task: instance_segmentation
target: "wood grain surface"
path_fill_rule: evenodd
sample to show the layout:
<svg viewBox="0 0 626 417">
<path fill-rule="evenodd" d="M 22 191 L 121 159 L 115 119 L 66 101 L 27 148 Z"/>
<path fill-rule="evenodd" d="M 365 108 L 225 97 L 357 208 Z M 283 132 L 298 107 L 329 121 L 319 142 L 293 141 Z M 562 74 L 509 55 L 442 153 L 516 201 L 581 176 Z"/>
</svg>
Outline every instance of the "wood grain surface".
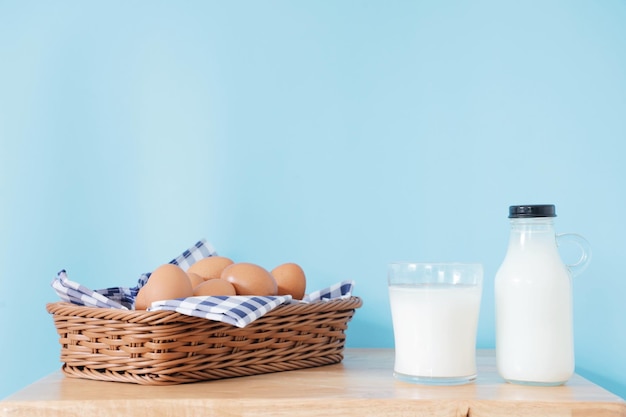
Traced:
<svg viewBox="0 0 626 417">
<path fill-rule="evenodd" d="M 494 351 L 479 351 L 477 360 L 479 372 L 476 382 L 460 386 L 428 386 L 411 384 L 395 380 L 392 375 L 393 349 L 346 349 L 343 363 L 300 370 L 171 386 L 146 386 L 127 383 L 84 380 L 66 377 L 59 370 L 0 402 L 0 416 L 88 416 L 92 417 L 117 416 L 149 417 L 168 416 L 327 416 L 331 415 L 352 416 L 432 416 L 449 417 L 470 416 L 475 417 L 510 416 L 615 416 L 626 417 L 626 401 L 576 374 L 564 387 L 534 387 L 514 385 L 504 382 L 496 372 Z"/>
</svg>

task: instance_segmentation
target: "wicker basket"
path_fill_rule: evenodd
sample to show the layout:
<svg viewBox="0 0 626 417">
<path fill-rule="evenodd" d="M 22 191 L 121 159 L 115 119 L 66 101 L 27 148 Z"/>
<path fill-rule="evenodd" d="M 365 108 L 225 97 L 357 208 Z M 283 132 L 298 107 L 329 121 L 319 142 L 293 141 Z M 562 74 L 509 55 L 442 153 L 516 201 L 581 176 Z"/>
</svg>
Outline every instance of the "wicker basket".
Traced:
<svg viewBox="0 0 626 417">
<path fill-rule="evenodd" d="M 362 303 L 359 297 L 306 304 L 281 305 L 244 328 L 170 311 L 133 311 L 86 307 L 63 302 L 47 304 L 47 311 L 53 315 L 61 346 L 62 372 L 71 377 L 152 385 L 170 385 L 299 369 L 337 363 L 342 360 L 347 324 Z"/>
</svg>

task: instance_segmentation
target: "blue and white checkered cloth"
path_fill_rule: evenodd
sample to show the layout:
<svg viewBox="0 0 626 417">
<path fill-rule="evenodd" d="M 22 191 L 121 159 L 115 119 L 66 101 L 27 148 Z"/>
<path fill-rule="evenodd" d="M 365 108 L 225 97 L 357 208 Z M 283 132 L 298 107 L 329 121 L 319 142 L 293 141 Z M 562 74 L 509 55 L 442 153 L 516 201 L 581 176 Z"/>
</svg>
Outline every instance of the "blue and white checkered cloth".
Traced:
<svg viewBox="0 0 626 417">
<path fill-rule="evenodd" d="M 184 314 L 219 321 L 241 327 L 245 326 L 282 304 L 289 303 L 305 303 L 320 302 L 351 297 L 352 290 L 354 285 L 354 281 L 342 281 L 325 289 L 313 292 L 305 296 L 302 301 L 294 300 L 289 296 L 202 296 L 160 301 L 153 302 L 148 311 L 169 310 Z M 137 286 L 132 288 L 120 287 L 115 287 L 94 291 L 68 279 L 66 271 L 62 269 L 53 281 L 52 286 L 62 300 L 76 304 L 91 307 L 113 308 L 127 310 L 133 309 L 134 301 L 138 291 L 149 279 L 150 273 L 141 274 Z M 170 263 L 178 265 L 185 270 L 198 260 L 211 256 L 217 256 L 217 251 L 203 239 L 174 259 Z"/>
<path fill-rule="evenodd" d="M 150 277 L 150 273 L 145 273 L 140 276 L 137 286 L 131 288 L 123 287 L 115 287 L 98 290 L 91 290 L 77 283 L 70 281 L 65 270 L 61 270 L 57 275 L 57 277 L 52 283 L 53 287 L 62 300 L 76 304 L 92 307 L 114 308 L 125 309 L 132 309 L 134 304 L 134 300 L 140 288 L 143 287 Z M 215 249 L 203 238 L 193 246 L 185 251 L 180 255 L 168 262 L 179 266 L 183 269 L 186 270 L 194 263 L 203 258 L 211 256 L 217 256 Z"/>
</svg>

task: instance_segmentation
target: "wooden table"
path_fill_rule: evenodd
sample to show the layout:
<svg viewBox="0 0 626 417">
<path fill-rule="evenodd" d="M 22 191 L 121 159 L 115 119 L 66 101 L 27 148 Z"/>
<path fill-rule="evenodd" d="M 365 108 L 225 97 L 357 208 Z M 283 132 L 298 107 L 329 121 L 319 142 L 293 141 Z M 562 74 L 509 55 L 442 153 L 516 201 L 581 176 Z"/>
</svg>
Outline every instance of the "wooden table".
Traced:
<svg viewBox="0 0 626 417">
<path fill-rule="evenodd" d="M 58 371 L 40 380 L 0 402 L 0 416 L 130 416 L 134 417 L 183 416 L 381 416 L 509 416 L 626 416 L 626 401 L 576 374 L 564 387 L 528 387 L 505 383 L 496 373 L 494 351 L 478 351 L 478 381 L 468 385 L 447 387 L 415 385 L 397 381 L 392 377 L 393 349 L 346 349 L 344 361 L 339 364 L 301 370 L 173 386 L 144 386 L 125 383 L 96 381 L 68 378 Z"/>
</svg>

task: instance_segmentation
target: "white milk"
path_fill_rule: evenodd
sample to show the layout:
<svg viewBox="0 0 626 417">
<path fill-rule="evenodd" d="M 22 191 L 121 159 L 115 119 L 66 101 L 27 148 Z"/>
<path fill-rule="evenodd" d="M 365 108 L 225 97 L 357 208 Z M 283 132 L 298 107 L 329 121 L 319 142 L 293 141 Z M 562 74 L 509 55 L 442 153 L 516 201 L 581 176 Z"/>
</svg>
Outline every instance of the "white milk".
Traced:
<svg viewBox="0 0 626 417">
<path fill-rule="evenodd" d="M 558 385 L 568 380 L 574 371 L 571 279 L 556 250 L 553 238 L 533 235 L 531 244 L 521 244 L 512 239 L 507 255 L 496 276 L 495 285 L 496 329 L 496 351 L 498 372 L 506 381 L 550 385 Z"/>
<path fill-rule="evenodd" d="M 430 378 L 475 377 L 476 373 L 475 348 L 477 327 L 481 294 L 481 287 L 477 285 L 423 284 L 419 285 L 393 285 L 389 287 L 390 300 L 395 342 L 395 373 L 407 376 L 418 376 Z"/>
</svg>

